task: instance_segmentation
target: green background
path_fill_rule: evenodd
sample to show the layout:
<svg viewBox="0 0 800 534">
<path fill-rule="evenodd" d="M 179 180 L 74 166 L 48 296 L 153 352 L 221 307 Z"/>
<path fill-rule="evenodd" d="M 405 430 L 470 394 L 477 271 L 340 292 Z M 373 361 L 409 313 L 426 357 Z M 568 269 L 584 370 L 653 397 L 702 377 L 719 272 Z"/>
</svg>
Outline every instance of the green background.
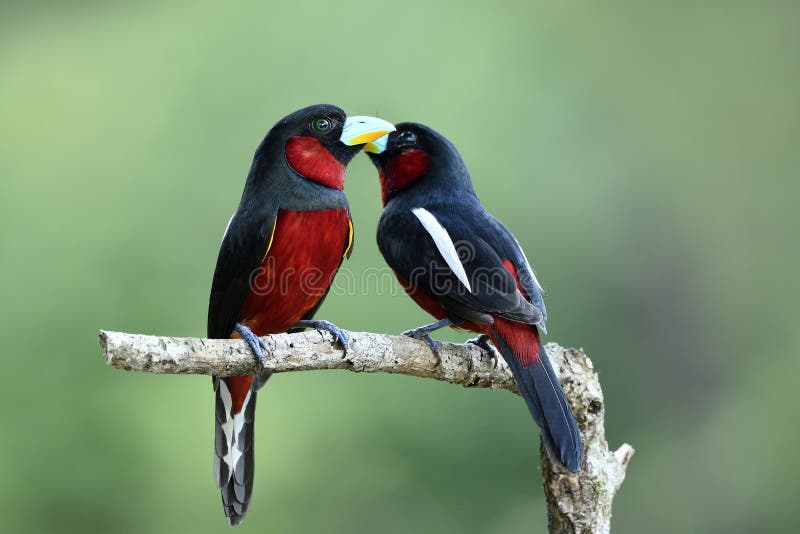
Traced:
<svg viewBox="0 0 800 534">
<path fill-rule="evenodd" d="M 448 136 L 462 151 L 484 203 L 518 235 L 547 290 L 550 340 L 586 349 L 601 377 L 607 400 L 607 434 L 613 448 L 627 441 L 638 449 L 614 507 L 615 532 L 725 532 L 786 531 L 797 527 L 798 467 L 797 240 L 800 8 L 796 2 L 411 2 L 4 3 L 0 9 L 0 333 L 2 337 L 0 519 L 6 532 L 224 532 L 226 527 L 212 475 L 213 409 L 210 378 L 126 373 L 105 366 L 97 342 L 98 328 L 170 335 L 202 336 L 211 276 L 220 237 L 239 196 L 254 148 L 271 125 L 288 112 L 313 103 L 334 102 L 351 113 L 425 122 Z M 538 467 L 538 432 L 521 400 L 505 392 L 477 391 L 409 377 L 322 372 L 277 376 L 259 398 L 254 502 L 241 532 L 545 532 L 546 520 Z M 349 329 L 397 333 L 429 319 L 407 297 L 361 287 L 328 300 L 319 315 Z M 380 205 L 376 172 L 361 155 L 348 169 L 347 188 L 358 232 L 350 268 L 356 275 L 384 265 L 373 242 Z M 440 338 L 463 340 L 456 331 Z"/>
</svg>

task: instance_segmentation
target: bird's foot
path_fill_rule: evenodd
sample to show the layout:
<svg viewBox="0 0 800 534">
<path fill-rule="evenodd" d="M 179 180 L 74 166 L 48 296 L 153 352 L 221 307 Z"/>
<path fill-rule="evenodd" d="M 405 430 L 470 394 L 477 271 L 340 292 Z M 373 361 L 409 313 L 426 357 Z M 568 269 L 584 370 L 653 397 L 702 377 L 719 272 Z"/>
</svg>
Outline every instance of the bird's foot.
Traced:
<svg viewBox="0 0 800 534">
<path fill-rule="evenodd" d="M 498 360 L 500 353 L 492 343 L 488 335 L 482 334 L 474 338 L 470 339 L 465 343 L 474 345 L 488 352 L 490 359 L 492 362 L 492 368 L 496 369 L 498 364 Z"/>
<path fill-rule="evenodd" d="M 236 332 L 238 332 L 240 336 L 250 347 L 262 366 L 266 366 L 266 358 L 263 351 L 267 349 L 267 347 L 263 340 L 254 334 L 251 329 L 239 323 L 237 323 L 235 327 Z"/>
<path fill-rule="evenodd" d="M 332 334 L 336 342 L 340 344 L 345 354 L 346 354 L 349 347 L 349 340 L 344 331 L 335 325 L 325 320 L 299 320 L 292 328 L 314 328 L 314 329 L 326 331 Z"/>
<path fill-rule="evenodd" d="M 423 341 L 430 347 L 436 359 L 436 366 L 441 365 L 441 349 L 439 344 L 429 336 L 430 329 L 427 325 L 419 328 L 414 329 L 403 332 L 402 335 Z"/>
</svg>

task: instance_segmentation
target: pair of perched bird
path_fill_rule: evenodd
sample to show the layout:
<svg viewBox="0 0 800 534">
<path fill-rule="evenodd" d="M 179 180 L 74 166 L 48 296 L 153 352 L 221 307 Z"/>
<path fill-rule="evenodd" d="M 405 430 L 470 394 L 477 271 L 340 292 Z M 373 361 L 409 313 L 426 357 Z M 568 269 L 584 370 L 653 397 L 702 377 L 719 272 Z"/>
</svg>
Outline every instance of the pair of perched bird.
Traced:
<svg viewBox="0 0 800 534">
<path fill-rule="evenodd" d="M 367 116 L 349 117 L 335 105 L 314 105 L 291 114 L 278 122 L 267 134 L 256 151 L 239 206 L 229 222 L 222 240 L 211 291 L 208 320 L 208 338 L 243 338 L 262 362 L 265 348 L 259 336 L 310 327 L 329 330 L 346 349 L 347 336 L 330 322 L 313 320 L 344 258 L 350 255 L 354 230 L 343 188 L 346 164 L 363 148 L 378 169 L 384 208 L 377 235 L 379 249 L 410 297 L 438 321 L 405 333 L 426 341 L 438 355 L 438 347 L 428 333 L 447 325 L 479 333 L 478 343 L 490 349 L 489 339 L 507 362 L 534 419 L 541 428 L 543 442 L 552 461 L 576 472 L 584 456 L 576 422 L 539 337 L 547 319 L 541 288 L 517 240 L 505 226 L 484 209 L 475 192 L 467 168 L 455 147 L 439 133 L 419 123 L 393 124 Z M 228 523 L 235 526 L 244 518 L 252 492 L 254 472 L 254 416 L 257 390 L 265 384 L 270 374 L 214 378 L 216 397 L 215 438 L 215 473 Z"/>
</svg>

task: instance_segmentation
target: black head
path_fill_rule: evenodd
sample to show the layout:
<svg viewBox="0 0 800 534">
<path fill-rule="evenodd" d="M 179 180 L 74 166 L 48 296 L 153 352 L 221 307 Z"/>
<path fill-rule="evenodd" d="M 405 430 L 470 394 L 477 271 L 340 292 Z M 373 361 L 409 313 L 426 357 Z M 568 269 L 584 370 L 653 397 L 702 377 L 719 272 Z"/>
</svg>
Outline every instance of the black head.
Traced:
<svg viewBox="0 0 800 534">
<path fill-rule="evenodd" d="M 269 132 L 262 147 L 266 144 L 273 145 L 285 145 L 293 136 L 313 140 L 320 144 L 342 165 L 347 165 L 351 160 L 361 149 L 364 145 L 347 145 L 340 141 L 346 119 L 346 114 L 342 109 L 336 106 L 327 104 L 318 104 L 301 109 L 281 119 Z"/>
<path fill-rule="evenodd" d="M 426 186 L 426 189 L 459 189 L 472 191 L 471 181 L 465 165 L 455 146 L 446 138 L 434 130 L 420 123 L 406 122 L 395 124 L 396 131 L 367 145 L 363 148 L 379 171 L 384 205 L 400 192 Z"/>
<path fill-rule="evenodd" d="M 320 104 L 301 109 L 280 120 L 268 133 L 256 151 L 253 168 L 264 172 L 250 173 L 257 175 L 269 174 L 267 169 L 276 162 L 282 161 L 301 178 L 307 179 L 335 189 L 343 189 L 344 168 L 365 144 L 395 129 L 390 123 L 371 117 L 361 116 L 348 118 L 342 109 L 332 105 Z"/>
</svg>

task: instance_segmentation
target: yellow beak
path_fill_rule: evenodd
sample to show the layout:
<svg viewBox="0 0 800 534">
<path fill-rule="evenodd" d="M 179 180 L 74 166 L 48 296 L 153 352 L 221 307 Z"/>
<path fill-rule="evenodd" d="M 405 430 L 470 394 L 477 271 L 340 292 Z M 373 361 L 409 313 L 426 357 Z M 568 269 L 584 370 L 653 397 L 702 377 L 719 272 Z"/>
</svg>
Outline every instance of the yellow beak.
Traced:
<svg viewBox="0 0 800 534">
<path fill-rule="evenodd" d="M 346 119 L 344 125 L 340 141 L 349 146 L 366 144 L 382 137 L 395 130 L 395 127 L 389 122 L 378 118 L 367 116 L 353 116 Z"/>
<path fill-rule="evenodd" d="M 379 154 L 385 151 L 387 146 L 388 142 L 389 135 L 388 134 L 368 143 L 364 146 L 362 150 L 369 153 Z"/>
</svg>

